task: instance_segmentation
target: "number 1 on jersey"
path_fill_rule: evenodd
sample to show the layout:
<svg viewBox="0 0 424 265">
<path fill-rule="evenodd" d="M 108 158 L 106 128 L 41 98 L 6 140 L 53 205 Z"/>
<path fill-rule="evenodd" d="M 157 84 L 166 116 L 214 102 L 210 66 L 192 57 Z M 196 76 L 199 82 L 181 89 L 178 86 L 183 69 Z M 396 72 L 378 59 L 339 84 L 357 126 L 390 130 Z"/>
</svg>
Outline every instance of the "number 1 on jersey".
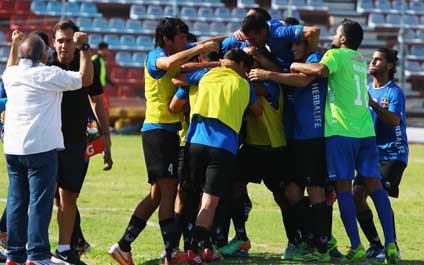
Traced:
<svg viewBox="0 0 424 265">
<path fill-rule="evenodd" d="M 360 78 L 356 73 L 354 77 L 357 91 L 357 96 L 354 102 L 354 104 L 358 106 L 362 106 L 363 102 L 362 103 L 361 91 L 360 82 Z"/>
</svg>

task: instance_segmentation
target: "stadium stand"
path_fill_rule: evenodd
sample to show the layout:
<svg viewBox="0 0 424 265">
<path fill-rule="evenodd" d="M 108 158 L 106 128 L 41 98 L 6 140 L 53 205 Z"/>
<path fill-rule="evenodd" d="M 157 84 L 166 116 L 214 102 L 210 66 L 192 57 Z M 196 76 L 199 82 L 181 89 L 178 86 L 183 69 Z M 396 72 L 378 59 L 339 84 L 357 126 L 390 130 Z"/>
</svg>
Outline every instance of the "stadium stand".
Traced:
<svg viewBox="0 0 424 265">
<path fill-rule="evenodd" d="M 290 15 L 298 18 L 307 25 L 319 25 L 321 29 L 321 47 L 329 47 L 337 25 L 344 17 L 349 17 L 363 24 L 366 33 L 361 51 L 368 59 L 376 47 L 397 45 L 403 0 L 291 0 L 292 6 L 289 6 L 289 0 L 235 0 L 231 1 L 209 0 L 177 0 L 176 10 L 173 1 L 163 0 L 70 0 L 65 2 L 63 6 L 61 1 L 34 0 L 0 0 L 0 37 L 0 75 L 7 59 L 10 43 L 10 34 L 12 30 L 18 28 L 26 32 L 37 29 L 49 32 L 62 14 L 66 17 L 73 18 L 83 31 L 89 32 L 89 41 L 94 50 L 100 41 L 108 42 L 111 50 L 107 63 L 111 80 L 116 84 L 116 88 L 105 87 L 112 98 L 112 106 L 120 108 L 130 106 L 143 107 L 144 87 L 143 73 L 144 61 L 148 51 L 154 47 L 154 34 L 157 23 L 164 16 L 171 16 L 176 13 L 188 24 L 192 32 L 201 40 L 211 36 L 233 32 L 240 27 L 240 23 L 249 7 L 266 7 L 273 18 L 281 19 Z M 420 108 L 424 108 L 424 0 L 405 0 L 407 4 L 405 20 L 407 27 L 405 34 L 406 51 L 405 74 L 408 81 L 404 88 L 406 95 L 421 103 Z M 125 104 L 126 100 L 132 104 Z"/>
</svg>

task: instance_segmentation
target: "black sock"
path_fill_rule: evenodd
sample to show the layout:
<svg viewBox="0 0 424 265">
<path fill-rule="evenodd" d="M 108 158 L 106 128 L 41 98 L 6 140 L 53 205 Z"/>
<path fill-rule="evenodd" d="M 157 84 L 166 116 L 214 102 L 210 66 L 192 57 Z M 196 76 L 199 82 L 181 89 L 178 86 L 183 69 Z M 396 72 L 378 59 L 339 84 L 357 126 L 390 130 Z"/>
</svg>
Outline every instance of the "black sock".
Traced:
<svg viewBox="0 0 424 265">
<path fill-rule="evenodd" d="M 212 247 L 211 240 L 211 235 L 210 231 L 206 228 L 199 226 L 195 226 L 193 229 L 192 234 L 192 238 L 190 244 L 190 249 L 196 253 L 202 253 L 203 250 L 207 248 L 211 248 Z"/>
<path fill-rule="evenodd" d="M 283 214 L 283 221 L 286 229 L 286 233 L 288 238 L 289 243 L 291 243 L 295 245 L 299 245 L 301 243 L 301 239 L 299 225 L 296 221 L 296 211 L 295 207 L 291 206 L 289 206 L 287 210 L 287 213 Z"/>
<path fill-rule="evenodd" d="M 178 246 L 183 232 L 184 221 L 183 214 L 181 213 L 176 213 L 175 211 L 174 216 L 174 218 L 177 231 L 176 234 L 176 240 Z"/>
<path fill-rule="evenodd" d="M 322 216 L 328 216 L 327 212 L 328 208 L 326 201 L 320 203 L 312 205 L 310 210 L 312 218 L 311 219 L 313 227 L 314 240 L 314 244 L 317 249 L 320 253 L 325 253 L 327 250 L 327 244 L 330 238 L 328 234 L 329 228 L 328 229 L 329 224 L 327 218 L 322 218 Z"/>
<path fill-rule="evenodd" d="M 397 239 L 395 222 L 395 218 L 393 208 L 392 210 L 393 225 L 394 233 L 394 235 L 395 243 L 398 249 L 397 243 Z"/>
<path fill-rule="evenodd" d="M 83 235 L 81 228 L 81 218 L 79 210 L 77 208 L 74 225 L 72 234 L 71 239 L 71 248 L 73 249 L 82 243 L 86 241 Z"/>
<path fill-rule="evenodd" d="M 247 189 L 246 192 L 243 193 L 242 202 L 243 200 L 244 217 L 245 222 L 247 222 L 250 212 L 252 208 L 252 203 L 248 194 Z"/>
<path fill-rule="evenodd" d="M 232 217 L 235 233 L 236 231 L 236 237 L 241 240 L 245 241 L 248 240 L 248 239 L 245 226 L 245 222 L 246 218 L 245 219 L 243 200 L 243 196 L 241 196 L 232 199 L 231 207 L 232 211 Z"/>
<path fill-rule="evenodd" d="M 158 222 L 159 223 L 163 240 L 167 257 L 170 259 L 172 254 L 172 251 L 177 248 L 177 242 L 176 238 L 177 234 L 177 228 L 175 223 L 174 218 L 169 218 Z"/>
<path fill-rule="evenodd" d="M 144 220 L 132 215 L 132 216 L 128 225 L 122 237 L 118 242 L 119 246 L 123 251 L 128 252 L 131 250 L 131 244 L 145 227 L 147 222 Z"/>
<path fill-rule="evenodd" d="M 327 234 L 329 237 L 330 240 L 332 236 L 333 215 L 333 204 L 328 205 L 328 203 L 327 203 L 326 220 L 327 218 L 328 225 L 328 229 Z"/>
<path fill-rule="evenodd" d="M 3 232 L 7 232 L 6 221 L 6 205 L 0 219 L 0 231 Z"/>
<path fill-rule="evenodd" d="M 197 215 L 200 202 L 200 190 L 193 185 L 187 182 L 183 182 L 182 189 L 183 211 L 182 213 L 184 220 L 182 231 L 184 243 L 184 250 L 187 251 L 190 247 L 190 243 L 192 239 L 192 231 L 194 227 Z"/>
<path fill-rule="evenodd" d="M 228 235 L 226 227 L 228 216 L 229 209 L 228 206 L 229 205 L 227 196 L 223 196 L 220 200 L 216 209 L 213 224 L 211 230 L 212 235 L 213 243 L 215 246 L 220 247 L 225 246 L 228 242 Z"/>
<path fill-rule="evenodd" d="M 375 225 L 373 221 L 373 216 L 372 211 L 370 209 L 357 213 L 357 218 L 361 228 L 371 245 L 380 246 L 378 247 L 383 247 L 380 239 L 377 232 Z"/>
</svg>

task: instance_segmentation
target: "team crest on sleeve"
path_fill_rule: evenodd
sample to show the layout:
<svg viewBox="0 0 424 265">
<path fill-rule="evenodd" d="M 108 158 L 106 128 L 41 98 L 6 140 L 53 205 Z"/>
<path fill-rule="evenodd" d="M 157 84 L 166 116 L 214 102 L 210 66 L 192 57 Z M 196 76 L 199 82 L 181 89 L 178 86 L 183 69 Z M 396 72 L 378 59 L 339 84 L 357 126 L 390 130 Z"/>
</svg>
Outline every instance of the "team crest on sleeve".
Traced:
<svg viewBox="0 0 424 265">
<path fill-rule="evenodd" d="M 382 98 L 380 102 L 381 107 L 386 108 L 388 108 L 389 104 L 389 98 Z"/>
</svg>

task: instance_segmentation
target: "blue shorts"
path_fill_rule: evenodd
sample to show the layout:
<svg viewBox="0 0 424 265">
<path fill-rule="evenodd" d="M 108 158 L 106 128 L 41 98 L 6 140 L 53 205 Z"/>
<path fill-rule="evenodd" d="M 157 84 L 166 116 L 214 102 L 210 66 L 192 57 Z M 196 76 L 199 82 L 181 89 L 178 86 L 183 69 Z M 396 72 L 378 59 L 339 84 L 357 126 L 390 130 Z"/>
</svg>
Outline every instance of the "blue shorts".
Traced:
<svg viewBox="0 0 424 265">
<path fill-rule="evenodd" d="M 330 181 L 345 180 L 353 180 L 355 176 L 355 170 L 362 176 L 381 179 L 379 167 L 379 159 L 377 146 L 375 137 L 357 138 L 338 136 L 334 136 L 326 138 L 326 150 L 328 173 Z"/>
</svg>

